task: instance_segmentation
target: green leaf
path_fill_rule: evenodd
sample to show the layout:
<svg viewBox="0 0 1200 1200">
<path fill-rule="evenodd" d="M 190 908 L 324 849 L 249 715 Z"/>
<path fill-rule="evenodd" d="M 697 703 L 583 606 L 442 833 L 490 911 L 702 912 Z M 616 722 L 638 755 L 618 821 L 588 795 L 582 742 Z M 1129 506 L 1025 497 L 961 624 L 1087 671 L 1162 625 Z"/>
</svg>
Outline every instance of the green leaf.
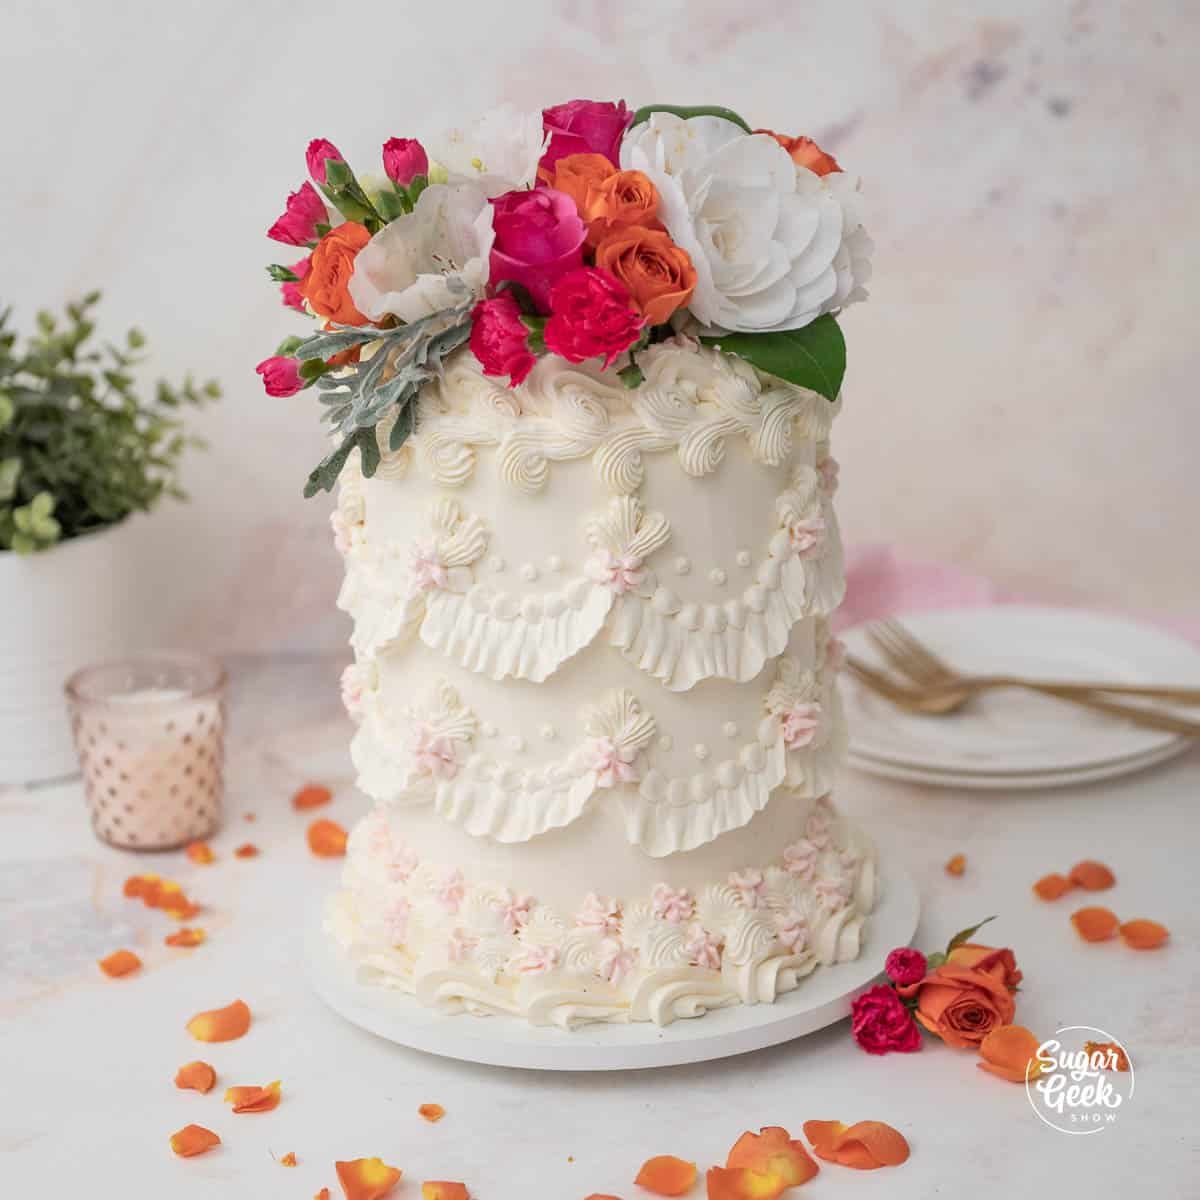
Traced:
<svg viewBox="0 0 1200 1200">
<path fill-rule="evenodd" d="M 837 399 L 845 373 L 846 359 L 844 338 L 835 318 L 826 313 L 801 329 L 766 333 L 735 333 L 701 337 L 703 342 L 727 353 L 739 356 L 761 371 L 817 393 L 832 401 Z"/>
<path fill-rule="evenodd" d="M 288 267 L 278 264 L 271 264 L 266 267 L 267 273 L 272 280 L 282 283 L 287 282 L 298 282 L 298 276 Z"/>
<path fill-rule="evenodd" d="M 947 956 L 959 946 L 970 941 L 973 936 L 985 925 L 997 917 L 991 916 L 971 927 L 961 930 L 952 937 L 948 943 L 946 952 Z"/>
<path fill-rule="evenodd" d="M 634 115 L 633 126 L 647 121 L 651 115 L 658 112 L 666 112 L 684 119 L 702 116 L 710 116 L 722 118 L 737 125 L 747 133 L 751 132 L 749 125 L 739 114 L 721 106 L 678 106 L 658 104 L 651 104 L 639 108 Z"/>
<path fill-rule="evenodd" d="M 304 339 L 298 336 L 292 335 L 283 339 L 276 348 L 274 352 L 275 356 L 286 357 L 290 357 L 294 355 L 298 349 L 303 343 Z"/>
<path fill-rule="evenodd" d="M 335 189 L 345 187 L 353 181 L 354 175 L 348 164 L 342 160 L 334 158 L 327 158 L 324 163 L 326 186 Z"/>
<path fill-rule="evenodd" d="M 946 954 L 942 952 L 936 952 L 927 956 L 926 962 L 928 970 L 932 970 L 946 962 Z"/>
<path fill-rule="evenodd" d="M 18 479 L 23 465 L 18 457 L 11 457 L 0 461 L 0 501 L 10 501 L 15 497 Z"/>
<path fill-rule="evenodd" d="M 415 405 L 411 402 L 398 410 L 397 417 L 390 431 L 388 440 L 389 451 L 394 453 L 401 448 L 413 431 L 415 420 Z"/>
<path fill-rule="evenodd" d="M 373 202 L 383 220 L 390 223 L 409 210 L 404 196 L 395 190 L 381 189 L 375 196 Z"/>
<path fill-rule="evenodd" d="M 626 388 L 631 389 L 635 389 L 641 385 L 645 378 L 643 373 L 636 363 L 632 363 L 618 371 L 618 376 Z"/>
<path fill-rule="evenodd" d="M 319 492 L 332 490 L 351 451 L 355 447 L 357 435 L 352 435 L 347 438 L 319 464 L 309 475 L 304 490 L 304 497 L 310 498 Z"/>
<path fill-rule="evenodd" d="M 377 469 L 381 458 L 376 430 L 373 426 L 369 428 L 360 429 L 356 435 L 356 443 L 360 451 L 362 470 L 365 477 L 369 478 L 373 477 Z"/>
</svg>

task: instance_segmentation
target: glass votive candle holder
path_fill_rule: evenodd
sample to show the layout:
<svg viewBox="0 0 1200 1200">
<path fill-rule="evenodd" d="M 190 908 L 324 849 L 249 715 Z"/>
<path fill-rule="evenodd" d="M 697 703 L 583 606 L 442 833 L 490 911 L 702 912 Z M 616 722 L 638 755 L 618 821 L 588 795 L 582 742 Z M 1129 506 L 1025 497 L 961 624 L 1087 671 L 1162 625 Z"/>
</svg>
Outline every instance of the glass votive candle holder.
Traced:
<svg viewBox="0 0 1200 1200">
<path fill-rule="evenodd" d="M 168 850 L 211 835 L 219 826 L 223 796 L 225 672 L 217 661 L 200 656 L 168 653 L 92 665 L 75 673 L 65 684 L 71 724 L 93 827 L 98 837 L 116 847 L 138 850 Z"/>
</svg>

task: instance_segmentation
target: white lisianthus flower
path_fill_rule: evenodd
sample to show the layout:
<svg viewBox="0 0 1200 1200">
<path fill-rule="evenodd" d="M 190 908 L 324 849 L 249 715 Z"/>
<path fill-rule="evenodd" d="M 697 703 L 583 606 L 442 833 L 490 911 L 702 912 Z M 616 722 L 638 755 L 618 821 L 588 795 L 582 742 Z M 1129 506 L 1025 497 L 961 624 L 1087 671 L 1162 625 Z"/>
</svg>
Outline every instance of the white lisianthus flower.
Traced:
<svg viewBox="0 0 1200 1200">
<path fill-rule="evenodd" d="M 485 179 L 492 195 L 515 189 L 532 187 L 536 181 L 537 168 L 549 138 L 543 127 L 541 111 L 520 112 L 510 105 L 503 105 L 489 112 L 466 128 L 451 128 L 430 146 L 433 157 L 447 170 L 450 178 Z"/>
<path fill-rule="evenodd" d="M 462 295 L 449 281 L 458 280 L 474 295 L 482 297 L 488 280 L 490 251 L 494 237 L 488 188 L 481 182 L 461 182 L 431 185 L 422 192 L 411 214 L 403 215 L 382 228 L 357 255 L 348 290 L 357 309 L 375 322 L 388 313 L 407 323 L 461 303 Z"/>
<path fill-rule="evenodd" d="M 870 274 L 871 243 L 860 222 L 857 179 L 837 172 L 821 177 L 793 162 L 784 148 L 767 134 L 749 134 L 732 122 L 709 116 L 684 119 L 668 113 L 656 113 L 627 133 L 621 148 L 621 166 L 649 175 L 660 193 L 659 216 L 674 241 L 690 254 L 698 279 L 688 310 L 709 331 L 764 332 L 796 329 L 865 295 L 862 288 Z"/>
</svg>

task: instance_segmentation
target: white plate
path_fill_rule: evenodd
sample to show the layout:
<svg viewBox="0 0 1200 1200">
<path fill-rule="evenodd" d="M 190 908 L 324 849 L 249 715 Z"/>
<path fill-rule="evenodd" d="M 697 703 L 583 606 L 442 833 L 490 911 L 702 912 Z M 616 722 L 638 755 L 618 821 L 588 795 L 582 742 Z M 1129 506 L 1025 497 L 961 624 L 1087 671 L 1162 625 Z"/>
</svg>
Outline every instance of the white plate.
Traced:
<svg viewBox="0 0 1200 1200">
<path fill-rule="evenodd" d="M 1055 772 L 1090 770 L 1123 763 L 1143 766 L 1148 755 L 1177 753 L 1187 745 L 1174 734 L 1141 728 L 1055 699 L 1013 689 L 984 693 L 956 715 L 929 717 L 903 712 L 846 676 L 844 687 L 853 758 L 866 769 L 867 761 L 929 773 L 1039 776 Z M 1077 611 L 1014 606 L 905 615 L 902 623 L 935 651 L 965 673 L 1026 675 L 1044 679 L 1168 684 L 1200 686 L 1200 651 L 1180 638 L 1122 619 Z M 883 664 L 860 626 L 842 635 L 853 655 Z"/>
<path fill-rule="evenodd" d="M 393 1043 L 445 1057 L 490 1065 L 533 1069 L 587 1071 L 642 1069 L 705 1061 L 749 1052 L 809 1034 L 849 1016 L 851 1000 L 880 975 L 890 949 L 909 944 L 918 924 L 920 902 L 915 883 L 903 865 L 885 847 L 880 854 L 880 901 L 866 923 L 863 952 L 856 961 L 818 969 L 773 1004 L 738 1005 L 661 1027 L 649 1022 L 584 1026 L 574 1031 L 533 1026 L 521 1018 L 448 1015 L 421 1004 L 405 993 L 358 982 L 352 965 L 323 931 L 320 913 L 310 920 L 304 945 L 310 981 L 321 999 L 349 1022 Z"/>
</svg>

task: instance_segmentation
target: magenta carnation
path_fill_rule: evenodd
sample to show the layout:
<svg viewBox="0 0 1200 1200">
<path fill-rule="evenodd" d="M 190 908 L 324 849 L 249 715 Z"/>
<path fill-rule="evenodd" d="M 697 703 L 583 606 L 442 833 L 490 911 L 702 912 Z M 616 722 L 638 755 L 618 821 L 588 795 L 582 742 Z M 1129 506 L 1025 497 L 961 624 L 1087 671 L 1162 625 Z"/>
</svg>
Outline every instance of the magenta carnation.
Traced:
<svg viewBox="0 0 1200 1200">
<path fill-rule="evenodd" d="M 550 297 L 551 315 L 545 326 L 544 337 L 548 349 L 574 363 L 603 356 L 605 368 L 610 365 L 615 357 L 638 340 L 645 320 L 629 292 L 619 280 L 608 271 L 593 267 L 582 267 L 567 274 L 555 284 Z"/>
<path fill-rule="evenodd" d="M 921 1049 L 921 1033 L 911 1014 L 892 987 L 880 984 L 870 989 L 852 1002 L 852 1031 L 856 1041 L 866 1052 L 879 1055 L 891 1052 L 911 1052 Z"/>
<path fill-rule="evenodd" d="M 927 961 L 925 955 L 917 949 L 902 947 L 890 952 L 885 962 L 885 972 L 890 980 L 898 986 L 905 986 L 917 983 L 924 978 L 927 971 Z"/>
<path fill-rule="evenodd" d="M 267 236 L 273 240 L 296 246 L 306 246 L 316 242 L 318 237 L 317 224 L 328 224 L 329 216 L 325 204 L 310 182 L 304 182 L 299 189 L 288 196 L 285 211 L 267 231 Z"/>
<path fill-rule="evenodd" d="M 305 387 L 299 373 L 299 362 L 294 358 L 276 355 L 265 359 L 256 366 L 256 372 L 262 377 L 266 394 L 275 397 L 285 397 L 293 395 Z"/>
<path fill-rule="evenodd" d="M 338 150 L 328 139 L 315 139 L 309 142 L 306 153 L 306 162 L 310 176 L 316 184 L 324 185 L 326 181 L 326 161 L 331 160 L 342 162 L 346 161 Z"/>
<path fill-rule="evenodd" d="M 306 256 L 289 267 L 290 271 L 297 277 L 295 282 L 288 281 L 281 284 L 280 291 L 284 305 L 302 312 L 307 312 L 300 283 L 308 272 L 310 265 L 310 257 Z"/>
<path fill-rule="evenodd" d="M 634 116 L 623 103 L 601 102 L 578 99 L 542 110 L 544 131 L 550 135 L 550 141 L 539 165 L 550 170 L 560 158 L 571 154 L 590 153 L 603 155 L 615 166 L 619 166 L 619 152 L 622 139 Z"/>
<path fill-rule="evenodd" d="M 560 278 L 581 265 L 586 228 L 570 196 L 551 188 L 511 191 L 492 200 L 494 240 L 490 256 L 490 283 L 494 286 L 507 279 L 525 287 L 540 311 L 548 311 L 550 290 Z"/>
<path fill-rule="evenodd" d="M 529 331 L 521 319 L 521 310 L 512 295 L 505 293 L 492 299 L 480 301 L 473 310 L 470 348 L 482 365 L 486 376 L 508 376 L 512 387 L 520 384 L 529 374 L 537 360 L 529 348 L 528 341 Z"/>
<path fill-rule="evenodd" d="M 392 137 L 383 144 L 382 153 L 384 170 L 390 180 L 399 187 L 408 187 L 415 177 L 428 175 L 428 156 L 421 143 L 417 139 Z"/>
</svg>

